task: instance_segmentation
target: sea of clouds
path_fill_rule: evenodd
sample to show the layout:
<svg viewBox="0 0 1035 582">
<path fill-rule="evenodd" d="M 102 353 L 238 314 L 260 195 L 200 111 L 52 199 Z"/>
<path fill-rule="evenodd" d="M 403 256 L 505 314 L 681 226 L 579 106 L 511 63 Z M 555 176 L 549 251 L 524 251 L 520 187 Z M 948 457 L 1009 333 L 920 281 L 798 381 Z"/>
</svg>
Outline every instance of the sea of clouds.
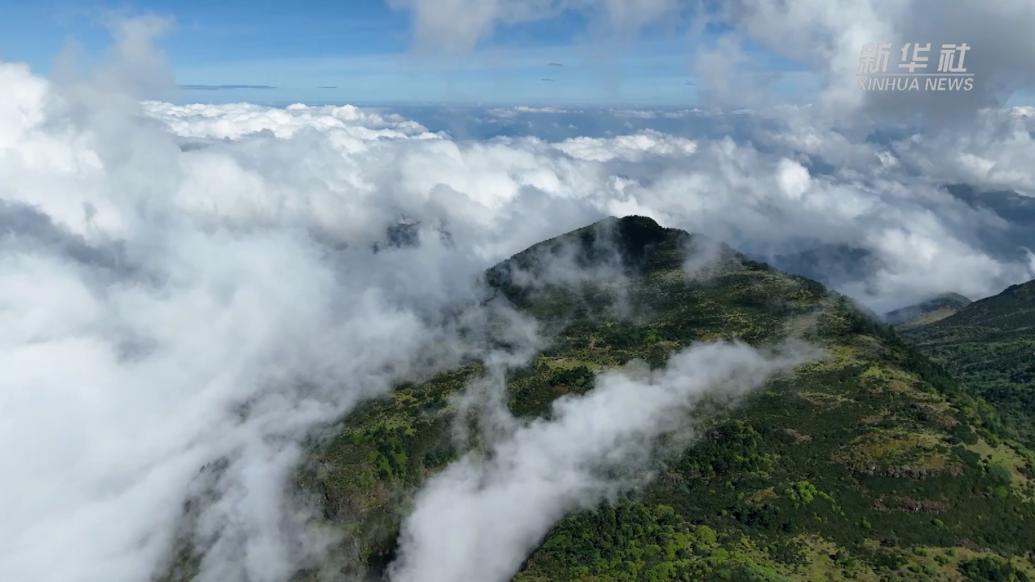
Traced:
<svg viewBox="0 0 1035 582">
<path fill-rule="evenodd" d="M 46 79 L 19 63 L 0 62 L 0 331 L 0 500 L 0 578 L 50 580 L 145 579 L 166 560 L 188 499 L 207 487 L 216 491 L 197 520 L 198 536 L 208 549 L 201 569 L 208 579 L 279 580 L 313 559 L 319 543 L 304 536 L 305 511 L 284 496 L 306 435 L 403 380 L 420 379 L 484 351 L 469 330 L 484 327 L 484 314 L 457 315 L 457 307 L 478 302 L 482 270 L 535 242 L 610 215 L 645 214 L 664 225 L 702 233 L 760 257 L 801 264 L 810 249 L 849 249 L 862 264 L 830 278 L 837 287 L 878 312 L 951 290 L 979 298 L 1035 276 L 1035 257 L 1012 215 L 953 194 L 945 185 L 966 183 L 978 192 L 1008 191 L 1023 203 L 1035 192 L 1035 108 L 979 102 L 962 124 L 918 121 L 878 137 L 867 113 L 875 104 L 841 101 L 833 84 L 820 105 L 732 113 L 714 110 L 580 112 L 612 116 L 615 131 L 563 137 L 522 135 L 459 139 L 387 110 L 337 106 L 182 105 L 144 99 L 170 82 L 151 40 L 163 22 L 146 17 L 117 24 L 110 58 L 86 75 L 68 64 Z M 470 502 L 473 509 L 492 490 L 457 499 L 474 478 L 506 481 L 514 466 L 499 465 L 518 444 L 550 437 L 555 425 L 537 424 L 515 430 L 498 444 L 502 461 L 483 467 L 465 458 L 428 486 L 423 512 Z M 518 553 L 526 551 L 556 516 L 575 505 L 572 491 L 552 484 L 543 490 L 545 510 L 519 533 Z M 564 403 L 557 423 L 572 422 L 634 380 L 621 375 L 604 378 L 602 394 Z M 411 545 L 397 571 L 402 579 L 432 546 L 420 545 L 421 513 L 405 529 Z M 565 109 L 480 109 L 486 127 L 503 116 L 565 116 Z M 733 11 L 758 38 L 779 33 L 781 11 L 764 21 Z M 689 118 L 709 131 L 677 131 L 678 124 L 622 126 L 628 119 Z M 819 8 L 808 21 L 821 38 L 846 22 Z M 1003 3 L 994 15 L 1024 17 L 1020 3 Z M 667 377 L 639 382 L 669 398 Z M 834 102 L 859 112 L 860 124 L 847 123 Z M 750 368 L 755 356 L 737 351 L 730 360 Z M 467 34 L 475 42 L 485 34 L 477 21 Z M 422 38 L 451 23 L 435 21 Z M 625 3 L 611 2 L 618 20 Z"/>
<path fill-rule="evenodd" d="M 1035 189 L 1031 172 L 1035 110 L 1025 106 L 980 110 L 968 129 L 923 130 L 882 142 L 815 122 L 808 108 L 788 108 L 757 114 L 754 125 L 738 119 L 736 129 L 715 138 L 636 127 L 630 133 L 547 140 L 531 134 L 459 141 L 388 112 L 344 107 L 291 106 L 280 110 L 247 104 L 179 106 L 148 101 L 143 107 L 148 116 L 165 123 L 196 159 L 232 154 L 237 166 L 199 161 L 201 169 L 225 174 L 262 165 L 278 141 L 308 147 L 304 166 L 311 171 L 326 163 L 318 185 L 278 202 L 278 216 L 313 221 L 330 238 L 337 229 L 375 241 L 394 220 L 414 220 L 467 242 L 483 266 L 542 239 L 609 215 L 645 214 L 667 225 L 703 234 L 780 265 L 819 276 L 879 312 L 949 291 L 980 298 L 1032 277 L 1035 240 L 1005 213 L 959 196 L 949 186 L 964 184 L 985 191 L 1009 192 L 1024 204 Z M 256 216 L 254 206 L 282 197 L 265 182 L 250 183 L 243 180 L 223 186 L 219 203 Z M 864 255 L 859 265 L 802 265 L 786 258 L 824 247 L 852 249 Z M 638 120 L 691 118 L 710 133 L 730 124 L 725 114 L 696 110 L 638 112 Z M 567 116 L 568 111 L 538 112 L 528 123 L 531 132 L 549 116 Z M 482 110 L 479 131 L 487 131 L 500 110 Z M 206 202 L 220 175 L 192 190 Z M 599 113 L 619 120 L 630 111 L 603 111 Z M 288 181 L 304 168 L 292 168 Z"/>
</svg>

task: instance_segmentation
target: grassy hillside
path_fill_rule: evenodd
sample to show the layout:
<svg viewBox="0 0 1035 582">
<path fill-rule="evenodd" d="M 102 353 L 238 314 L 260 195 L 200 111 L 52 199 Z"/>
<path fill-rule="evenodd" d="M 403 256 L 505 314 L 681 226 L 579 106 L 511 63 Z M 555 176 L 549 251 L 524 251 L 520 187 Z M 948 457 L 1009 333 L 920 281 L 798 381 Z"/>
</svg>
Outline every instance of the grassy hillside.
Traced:
<svg viewBox="0 0 1035 582">
<path fill-rule="evenodd" d="M 936 322 L 956 314 L 962 309 L 971 303 L 970 299 L 955 293 L 947 293 L 915 305 L 902 308 L 884 314 L 884 320 L 900 330 L 906 330 Z"/>
<path fill-rule="evenodd" d="M 966 385 L 995 405 L 1009 422 L 1008 429 L 1024 440 L 1030 447 L 1035 445 L 1035 280 L 1022 285 L 1012 286 L 1000 294 L 971 304 L 952 317 L 905 332 L 905 337 L 920 350 L 949 370 Z"/>
<path fill-rule="evenodd" d="M 1035 577 L 1035 485 L 1029 480 L 1035 461 L 1027 450 L 1003 441 L 994 410 L 959 387 L 945 372 L 841 298 L 808 279 L 783 274 L 723 247 L 639 217 L 608 220 L 541 243 L 488 271 L 487 279 L 495 294 L 540 320 L 553 342 L 506 380 L 511 412 L 526 417 L 543 415 L 557 396 L 592 390 L 595 373 L 639 358 L 658 367 L 675 351 L 697 341 L 736 337 L 760 346 L 795 334 L 823 347 L 830 356 L 773 381 L 735 408 L 713 418 L 703 437 L 685 451 L 668 457 L 649 486 L 612 503 L 570 515 L 555 526 L 524 564 L 516 580 L 701 580 L 976 579 L 1024 580 Z M 474 362 L 421 384 L 401 386 L 385 399 L 368 402 L 343 419 L 332 437 L 314 442 L 297 479 L 298 491 L 323 507 L 322 524 L 346 534 L 338 553 L 346 564 L 335 571 L 340 577 L 377 579 L 393 557 L 399 528 L 421 483 L 464 452 L 452 437 L 456 395 L 484 369 Z M 574 266 L 595 277 L 568 277 Z M 299 578 L 316 578 L 316 571 L 299 573 Z"/>
</svg>

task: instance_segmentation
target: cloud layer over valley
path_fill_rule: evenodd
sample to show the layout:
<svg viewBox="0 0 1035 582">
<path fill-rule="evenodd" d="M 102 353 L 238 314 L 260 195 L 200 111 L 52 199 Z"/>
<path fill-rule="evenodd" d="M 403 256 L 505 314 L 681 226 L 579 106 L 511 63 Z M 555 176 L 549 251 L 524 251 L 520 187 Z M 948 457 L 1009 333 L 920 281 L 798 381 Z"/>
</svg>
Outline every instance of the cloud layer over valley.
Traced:
<svg viewBox="0 0 1035 582">
<path fill-rule="evenodd" d="M 530 135 L 459 141 L 389 113 L 342 107 L 177 106 L 149 102 L 147 112 L 170 127 L 204 172 L 253 171 L 265 163 L 271 137 L 306 145 L 310 169 L 327 164 L 318 182 L 288 198 L 262 181 L 248 184 L 245 190 L 223 189 L 218 201 L 256 218 L 271 211 L 270 198 L 277 199 L 277 213 L 315 225 L 329 238 L 362 235 L 365 242 L 375 242 L 389 224 L 403 217 L 446 232 L 486 265 L 539 240 L 608 215 L 646 214 L 666 225 L 703 233 L 769 261 L 826 246 L 863 251 L 867 263 L 845 280 L 830 279 L 837 287 L 876 309 L 889 308 L 947 290 L 980 297 L 1034 276 L 1030 268 L 1031 237 L 1011 230 L 1011 216 L 1000 216 L 978 199 L 966 201 L 945 186 L 964 183 L 980 191 L 1013 191 L 1022 203 L 1032 191 L 1027 164 L 1032 152 L 1033 111 L 1023 107 L 984 110 L 977 131 L 917 132 L 887 142 L 860 140 L 853 131 L 839 131 L 810 119 L 808 108 L 758 114 L 721 137 L 697 137 L 644 128 L 625 135 L 562 138 L 551 142 Z M 663 112 L 666 116 L 690 118 L 712 131 L 731 124 L 724 114 L 688 110 Z M 210 203 L 213 179 L 186 194 Z M 214 150 L 236 162 L 216 167 Z M 482 111 L 482 123 L 489 124 L 498 111 Z M 565 113 L 540 113 L 537 118 Z"/>
</svg>

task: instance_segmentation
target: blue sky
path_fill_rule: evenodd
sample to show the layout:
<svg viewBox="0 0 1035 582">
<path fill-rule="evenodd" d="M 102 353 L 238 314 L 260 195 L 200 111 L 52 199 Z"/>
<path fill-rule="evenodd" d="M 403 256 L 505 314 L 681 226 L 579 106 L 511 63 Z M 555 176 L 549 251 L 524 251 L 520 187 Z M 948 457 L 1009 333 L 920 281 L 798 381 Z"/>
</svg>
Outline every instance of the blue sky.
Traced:
<svg viewBox="0 0 1035 582">
<path fill-rule="evenodd" d="M 104 23 L 111 15 L 151 13 L 171 18 L 176 25 L 160 41 L 178 83 L 187 86 L 268 86 L 182 89 L 169 99 L 180 101 L 247 101 L 278 104 L 291 102 L 414 103 L 529 103 L 696 105 L 698 98 L 690 67 L 696 48 L 713 40 L 721 31 L 710 30 L 695 38 L 662 30 L 646 30 L 616 46 L 590 34 L 583 15 L 570 13 L 551 20 L 503 27 L 469 54 L 442 56 L 420 54 L 412 49 L 410 14 L 393 9 L 380 0 L 275 2 L 263 0 L 217 2 L 154 0 L 115 4 L 63 0 L 5 1 L 0 30 L 0 59 L 30 62 L 35 72 L 46 73 L 62 47 L 74 40 L 88 60 L 101 57 L 109 41 Z M 749 47 L 753 68 L 788 75 L 787 95 L 803 99 L 814 80 L 795 66 L 772 55 Z"/>
</svg>

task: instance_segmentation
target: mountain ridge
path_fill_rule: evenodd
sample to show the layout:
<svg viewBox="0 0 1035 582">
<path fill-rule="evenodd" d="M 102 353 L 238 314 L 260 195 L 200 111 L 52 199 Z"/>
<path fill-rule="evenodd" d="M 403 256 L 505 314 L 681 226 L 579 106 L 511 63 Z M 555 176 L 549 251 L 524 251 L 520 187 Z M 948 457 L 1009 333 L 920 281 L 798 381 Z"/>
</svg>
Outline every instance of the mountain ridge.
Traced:
<svg viewBox="0 0 1035 582">
<path fill-rule="evenodd" d="M 1031 550 L 1035 545 L 1035 485 L 1030 481 L 1035 455 L 1001 438 L 996 412 L 887 328 L 814 280 L 782 273 L 721 245 L 640 217 L 607 219 L 534 245 L 486 271 L 486 282 L 499 299 L 542 324 L 552 338 L 527 363 L 505 373 L 505 405 L 517 423 L 545 420 L 558 397 L 577 398 L 593 389 L 598 374 L 639 360 L 652 369 L 663 367 L 673 353 L 698 343 L 732 339 L 756 346 L 772 345 L 794 335 L 820 346 L 829 355 L 773 380 L 735 405 L 708 412 L 695 439 L 679 451 L 656 451 L 655 478 L 642 487 L 564 517 L 540 541 L 513 576 L 518 581 L 743 579 L 747 580 L 968 578 L 974 572 L 1007 577 L 1035 576 Z M 384 579 L 397 555 L 402 524 L 424 484 L 478 444 L 455 439 L 458 398 L 486 374 L 486 362 L 474 361 L 423 382 L 403 384 L 386 397 L 361 404 L 323 437 L 312 440 L 292 486 L 296 494 L 320 508 L 315 524 L 343 536 L 330 560 L 298 572 L 296 579 Z M 204 548 L 178 553 L 175 579 L 188 579 Z"/>
<path fill-rule="evenodd" d="M 974 302 L 948 318 L 904 332 L 904 337 L 921 351 L 948 369 L 973 391 L 992 402 L 1010 422 L 1010 431 L 1031 446 L 1035 446 L 1035 368 L 1035 280 L 1010 286 L 999 294 Z"/>
<path fill-rule="evenodd" d="M 972 303 L 970 299 L 957 293 L 944 293 L 930 299 L 885 313 L 883 320 L 901 330 L 929 324 L 951 316 L 959 312 L 964 307 Z"/>
</svg>

